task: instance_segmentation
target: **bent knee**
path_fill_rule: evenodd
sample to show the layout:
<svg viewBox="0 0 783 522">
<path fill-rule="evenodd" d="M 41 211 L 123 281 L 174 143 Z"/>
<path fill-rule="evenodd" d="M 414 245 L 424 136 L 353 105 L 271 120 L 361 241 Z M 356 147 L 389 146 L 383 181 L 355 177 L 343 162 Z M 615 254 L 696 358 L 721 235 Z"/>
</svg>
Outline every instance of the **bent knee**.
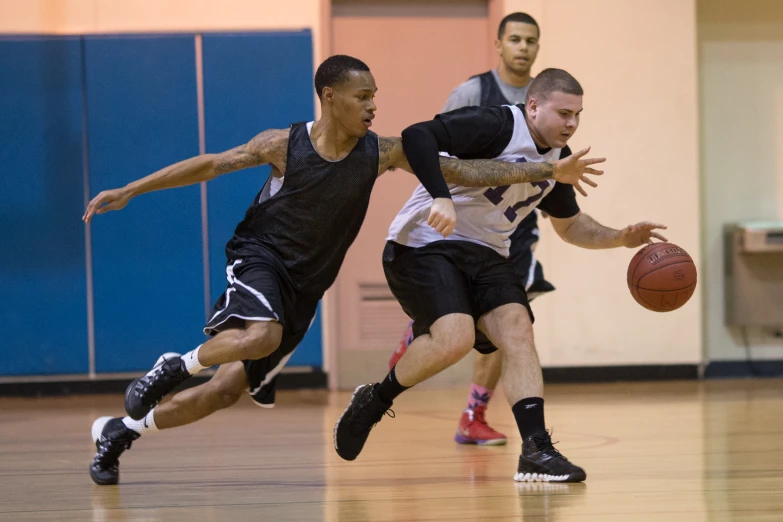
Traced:
<svg viewBox="0 0 783 522">
<path fill-rule="evenodd" d="M 258 323 L 246 329 L 240 337 L 239 341 L 242 350 L 245 355 L 244 359 L 253 360 L 260 359 L 269 355 L 275 351 L 281 343 L 283 331 L 280 323 L 274 322 Z"/>
<path fill-rule="evenodd" d="M 212 394 L 212 399 L 219 410 L 220 409 L 224 409 L 232 406 L 238 402 L 242 394 L 242 390 L 232 390 L 234 389 L 223 390 L 216 388 Z"/>
<path fill-rule="evenodd" d="M 453 355 L 455 363 L 472 349 L 475 343 L 475 325 L 472 317 L 462 314 L 453 314 L 437 320 L 431 328 L 430 334 L 436 344 L 446 350 L 446 356 L 450 357 Z"/>
</svg>

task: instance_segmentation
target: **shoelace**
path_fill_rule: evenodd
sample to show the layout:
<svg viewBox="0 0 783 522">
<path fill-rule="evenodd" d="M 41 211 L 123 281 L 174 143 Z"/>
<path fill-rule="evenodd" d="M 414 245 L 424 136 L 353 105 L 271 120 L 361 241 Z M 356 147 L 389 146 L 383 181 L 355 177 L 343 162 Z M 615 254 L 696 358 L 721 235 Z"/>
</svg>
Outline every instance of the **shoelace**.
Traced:
<svg viewBox="0 0 783 522">
<path fill-rule="evenodd" d="M 478 422 L 482 424 L 486 424 L 485 417 L 485 409 L 477 409 L 479 408 L 472 410 L 472 414 L 470 416 L 470 420 L 473 421 L 474 419 Z"/>
<path fill-rule="evenodd" d="M 536 445 L 539 451 L 546 451 L 552 454 L 552 458 L 560 458 L 567 460 L 553 445 L 556 444 L 560 441 L 552 442 L 551 437 L 553 431 L 546 430 L 546 431 L 538 435 L 533 435 L 533 440 Z"/>
<path fill-rule="evenodd" d="M 144 376 L 139 382 L 141 390 L 137 388 L 134 392 L 142 401 L 146 405 L 153 405 L 159 401 L 151 401 L 147 395 L 150 390 L 155 390 L 165 381 L 162 381 L 163 376 L 173 377 L 175 374 L 167 369 L 165 365 L 167 361 L 160 365 L 151 376 Z"/>
<path fill-rule="evenodd" d="M 353 418 L 352 427 L 351 431 L 355 434 L 360 434 L 371 429 L 376 424 L 381 420 L 384 415 L 388 415 L 390 418 L 394 418 L 395 414 L 393 410 L 387 409 L 379 402 L 373 400 L 372 390 L 370 391 L 358 406 L 357 410 Z"/>
<path fill-rule="evenodd" d="M 96 464 L 103 468 L 109 468 L 117 466 L 119 456 L 126 450 L 131 448 L 132 441 L 114 441 L 102 438 L 95 458 Z"/>
</svg>

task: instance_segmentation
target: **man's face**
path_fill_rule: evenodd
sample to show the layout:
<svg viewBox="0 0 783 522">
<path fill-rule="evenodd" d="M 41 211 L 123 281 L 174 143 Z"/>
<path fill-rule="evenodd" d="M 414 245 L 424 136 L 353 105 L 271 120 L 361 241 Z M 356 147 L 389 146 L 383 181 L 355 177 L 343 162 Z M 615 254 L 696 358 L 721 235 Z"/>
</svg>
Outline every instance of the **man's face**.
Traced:
<svg viewBox="0 0 783 522">
<path fill-rule="evenodd" d="M 551 92 L 544 98 L 539 96 L 530 98 L 526 108 L 530 123 L 534 127 L 535 133 L 548 147 L 557 148 L 563 148 L 578 128 L 582 109 L 582 96 L 557 92 Z"/>
<path fill-rule="evenodd" d="M 332 113 L 336 120 L 348 134 L 354 137 L 363 137 L 371 126 L 376 108 L 374 97 L 377 89 L 373 75 L 367 71 L 351 71 L 347 80 L 333 87 L 324 89 L 324 96 L 331 97 Z"/>
<path fill-rule="evenodd" d="M 508 22 L 505 27 L 505 31 L 501 40 L 497 40 L 495 44 L 499 55 L 507 68 L 520 75 L 529 74 L 532 66 L 537 56 L 539 48 L 539 30 L 535 25 L 519 22 Z"/>
</svg>

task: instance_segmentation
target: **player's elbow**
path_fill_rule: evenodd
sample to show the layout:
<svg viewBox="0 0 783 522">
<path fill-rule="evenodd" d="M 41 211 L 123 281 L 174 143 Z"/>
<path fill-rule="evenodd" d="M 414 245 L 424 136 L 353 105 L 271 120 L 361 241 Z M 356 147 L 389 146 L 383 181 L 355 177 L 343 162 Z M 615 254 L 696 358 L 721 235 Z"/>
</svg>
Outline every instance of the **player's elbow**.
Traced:
<svg viewBox="0 0 783 522">
<path fill-rule="evenodd" d="M 417 123 L 408 127 L 402 131 L 401 136 L 403 145 L 420 142 L 428 137 L 429 133 L 424 123 Z"/>
</svg>

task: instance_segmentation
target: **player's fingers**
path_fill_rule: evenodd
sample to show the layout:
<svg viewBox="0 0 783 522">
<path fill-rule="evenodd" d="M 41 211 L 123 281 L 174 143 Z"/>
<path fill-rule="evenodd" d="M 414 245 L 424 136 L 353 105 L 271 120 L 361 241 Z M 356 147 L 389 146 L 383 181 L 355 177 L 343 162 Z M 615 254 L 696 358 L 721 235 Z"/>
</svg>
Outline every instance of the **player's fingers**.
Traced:
<svg viewBox="0 0 783 522">
<path fill-rule="evenodd" d="M 588 195 L 585 190 L 581 187 L 581 186 L 578 182 L 576 183 L 575 183 L 574 187 L 582 196 L 587 197 L 588 197 Z"/>
<path fill-rule="evenodd" d="M 593 175 L 601 175 L 605 172 L 604 171 L 595 169 L 588 167 L 589 168 L 585 168 L 585 173 Z"/>
<path fill-rule="evenodd" d="M 668 242 L 668 239 L 660 234 L 657 233 L 652 231 L 651 236 L 664 242 Z"/>
<path fill-rule="evenodd" d="M 590 147 L 588 147 L 586 148 L 581 150 L 574 154 L 573 155 L 575 159 L 578 159 L 584 156 L 590 151 Z"/>
<path fill-rule="evenodd" d="M 584 175 L 581 179 L 581 181 L 590 186 L 594 188 L 598 186 L 598 184 L 589 178 L 588 178 L 585 176 Z"/>
<path fill-rule="evenodd" d="M 606 158 L 587 158 L 589 159 L 581 160 L 587 165 L 589 165 L 606 162 Z"/>
<path fill-rule="evenodd" d="M 94 199 L 89 202 L 89 203 L 85 211 L 85 216 L 88 220 L 91 215 L 93 215 L 96 208 L 96 200 Z"/>
<path fill-rule="evenodd" d="M 641 226 L 652 230 L 653 229 L 665 229 L 669 228 L 665 225 L 657 223 L 649 222 L 650 221 L 646 221 L 638 223 L 638 226 Z"/>
</svg>

